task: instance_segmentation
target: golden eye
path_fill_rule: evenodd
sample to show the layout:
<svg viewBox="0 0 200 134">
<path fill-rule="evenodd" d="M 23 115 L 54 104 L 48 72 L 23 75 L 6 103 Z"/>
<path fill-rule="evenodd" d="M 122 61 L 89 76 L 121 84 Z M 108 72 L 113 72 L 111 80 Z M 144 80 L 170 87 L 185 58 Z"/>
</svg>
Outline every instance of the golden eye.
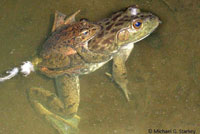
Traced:
<svg viewBox="0 0 200 134">
<path fill-rule="evenodd" d="M 88 36 L 89 32 L 88 30 L 84 30 L 83 29 L 82 34 L 86 36 L 87 34 Z"/>
<path fill-rule="evenodd" d="M 137 20 L 133 22 L 133 27 L 136 29 L 140 29 L 142 25 L 142 20 Z"/>
</svg>

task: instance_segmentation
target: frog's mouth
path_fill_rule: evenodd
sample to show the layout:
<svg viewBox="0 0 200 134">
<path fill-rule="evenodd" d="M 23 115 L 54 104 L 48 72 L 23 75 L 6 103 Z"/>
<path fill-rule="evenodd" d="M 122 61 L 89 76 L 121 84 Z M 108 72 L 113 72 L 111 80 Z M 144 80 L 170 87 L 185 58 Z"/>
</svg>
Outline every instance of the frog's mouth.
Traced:
<svg viewBox="0 0 200 134">
<path fill-rule="evenodd" d="M 133 43 L 136 43 L 144 39 L 149 36 L 152 32 L 150 33 L 138 40 Z"/>
<path fill-rule="evenodd" d="M 144 39 L 149 36 L 149 35 L 155 31 L 158 26 L 154 29 L 154 30 L 149 33 L 140 39 L 134 42 L 135 43 L 136 43 Z"/>
</svg>

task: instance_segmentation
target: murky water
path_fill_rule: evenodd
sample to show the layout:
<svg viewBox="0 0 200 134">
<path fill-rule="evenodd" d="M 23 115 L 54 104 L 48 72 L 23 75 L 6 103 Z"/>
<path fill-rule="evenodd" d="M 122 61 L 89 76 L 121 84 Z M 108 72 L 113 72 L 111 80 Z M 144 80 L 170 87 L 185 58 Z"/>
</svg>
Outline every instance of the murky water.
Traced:
<svg viewBox="0 0 200 134">
<path fill-rule="evenodd" d="M 49 0 L 0 0 L 0 72 L 17 65 L 26 60 L 31 56 L 35 54 L 46 38 L 49 34 L 53 21 L 53 15 L 56 9 L 68 15 L 81 8 L 81 12 L 78 18 L 84 17 L 92 21 L 97 21 L 108 16 L 113 12 L 125 7 L 135 4 L 139 5 L 141 9 L 150 11 L 158 15 L 163 22 L 155 33 L 146 39 L 138 43 L 127 62 L 129 84 L 129 88 L 132 94 L 132 101 L 127 103 L 122 93 L 117 86 L 108 79 L 103 73 L 112 69 L 109 63 L 99 70 L 91 74 L 81 77 L 81 102 L 78 114 L 81 118 L 80 129 L 80 134 L 147 134 L 149 129 L 162 129 L 166 130 L 171 129 L 177 129 L 177 134 L 179 129 L 187 129 L 196 130 L 196 134 L 200 133 L 200 36 L 200 4 L 199 0 L 125 0 L 121 1 L 117 0 L 72 0 L 59 0 L 55 1 Z M 54 91 L 53 81 L 35 73 L 25 78 L 20 75 L 9 81 L 0 84 L 0 134 L 56 134 L 57 132 L 41 118 L 37 114 L 30 105 L 27 99 L 26 90 L 32 86 L 44 87 Z"/>
</svg>

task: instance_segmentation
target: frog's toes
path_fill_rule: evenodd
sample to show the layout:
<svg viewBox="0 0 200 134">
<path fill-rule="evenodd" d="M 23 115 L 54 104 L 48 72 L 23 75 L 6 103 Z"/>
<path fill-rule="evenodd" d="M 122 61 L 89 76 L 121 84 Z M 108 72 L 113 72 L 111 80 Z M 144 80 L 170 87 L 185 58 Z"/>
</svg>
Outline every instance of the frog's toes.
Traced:
<svg viewBox="0 0 200 134">
<path fill-rule="evenodd" d="M 52 112 L 45 108 L 42 104 L 37 101 L 33 101 L 33 104 L 39 114 L 43 116 L 48 122 L 51 125 L 60 133 L 58 134 L 77 134 L 79 130 L 78 127 L 79 121 L 80 123 L 80 117 L 76 115 L 70 118 L 64 118 Z"/>
<path fill-rule="evenodd" d="M 122 89 L 128 102 L 131 100 L 130 97 L 132 95 L 130 91 L 127 89 L 125 91 Z"/>
<path fill-rule="evenodd" d="M 74 117 L 69 119 L 58 119 L 57 117 L 50 115 L 49 115 L 45 118 L 49 118 L 48 119 L 53 127 L 60 133 L 58 134 L 77 134 L 79 132 L 78 125 L 80 120 Z"/>
<path fill-rule="evenodd" d="M 111 73 L 106 72 L 105 74 L 111 81 L 115 81 L 114 80 Z"/>
</svg>

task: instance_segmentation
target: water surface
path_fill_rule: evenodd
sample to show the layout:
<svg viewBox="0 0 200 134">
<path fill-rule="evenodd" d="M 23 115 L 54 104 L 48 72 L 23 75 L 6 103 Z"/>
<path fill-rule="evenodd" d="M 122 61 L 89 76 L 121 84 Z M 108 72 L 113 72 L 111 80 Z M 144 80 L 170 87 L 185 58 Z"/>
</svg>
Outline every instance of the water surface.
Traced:
<svg viewBox="0 0 200 134">
<path fill-rule="evenodd" d="M 103 74 L 111 70 L 111 63 L 109 63 L 94 73 L 81 77 L 81 101 L 78 114 L 81 118 L 80 129 L 80 134 L 147 134 L 149 129 L 188 129 L 192 129 L 200 133 L 200 37 L 199 39 L 200 31 L 200 4 L 199 0 L 125 0 L 121 1 L 117 0 L 103 0 L 99 1 L 93 0 L 59 0 L 55 1 L 49 0 L 0 0 L 0 72 L 17 65 L 26 60 L 31 56 L 35 54 L 50 33 L 55 9 L 69 15 L 81 8 L 81 12 L 77 19 L 84 17 L 92 21 L 97 21 L 112 14 L 114 12 L 130 5 L 137 4 L 142 9 L 153 12 L 159 16 L 163 22 L 158 29 L 151 36 L 137 44 L 127 63 L 129 84 L 128 86 L 132 94 L 132 101 L 127 103 L 120 89 Z M 34 73 L 26 78 L 19 75 L 13 79 L 0 84 L 0 134 L 58 134 L 55 130 L 41 118 L 37 114 L 30 105 L 27 99 L 26 90 L 33 86 L 46 88 L 49 90 L 54 91 L 53 81 L 43 76 Z"/>
</svg>

